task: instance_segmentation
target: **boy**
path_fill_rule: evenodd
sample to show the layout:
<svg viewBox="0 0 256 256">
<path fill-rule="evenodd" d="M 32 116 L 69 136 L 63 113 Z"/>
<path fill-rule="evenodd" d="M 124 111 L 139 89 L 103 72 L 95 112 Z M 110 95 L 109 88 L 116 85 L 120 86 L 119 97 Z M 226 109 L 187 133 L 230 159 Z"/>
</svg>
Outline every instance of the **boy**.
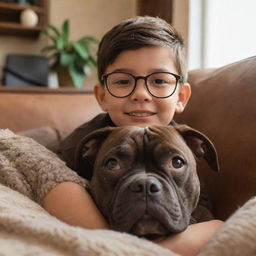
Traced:
<svg viewBox="0 0 256 256">
<path fill-rule="evenodd" d="M 173 114 L 182 112 L 190 96 L 190 86 L 186 82 L 187 74 L 184 47 L 182 40 L 173 28 L 167 23 L 159 18 L 147 17 L 137 17 L 122 22 L 113 28 L 103 37 L 98 50 L 98 74 L 99 82 L 94 89 L 95 97 L 105 114 L 98 115 L 94 119 L 78 128 L 62 142 L 62 155 L 68 166 L 74 169 L 74 154 L 77 143 L 87 134 L 95 129 L 107 126 L 118 126 L 133 125 L 142 127 L 152 125 L 172 125 Z M 52 214 L 68 223 L 94 229 L 109 228 L 107 224 L 87 192 L 76 183 L 66 182 L 58 185 L 44 197 L 44 207 Z M 220 225 L 218 221 L 209 222 L 192 225 L 184 232 L 159 241 L 159 244 L 183 255 L 196 255 L 202 246 L 209 240 Z"/>
</svg>

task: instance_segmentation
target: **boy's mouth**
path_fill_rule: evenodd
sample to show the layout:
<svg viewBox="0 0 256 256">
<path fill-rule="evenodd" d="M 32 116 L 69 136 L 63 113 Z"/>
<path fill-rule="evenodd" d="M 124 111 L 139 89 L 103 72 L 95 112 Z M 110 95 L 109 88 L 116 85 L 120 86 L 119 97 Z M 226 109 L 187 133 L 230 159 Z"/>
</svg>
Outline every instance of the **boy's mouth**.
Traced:
<svg viewBox="0 0 256 256">
<path fill-rule="evenodd" d="M 130 116 L 141 117 L 145 117 L 154 115 L 156 113 L 150 112 L 127 112 L 126 114 Z"/>
</svg>

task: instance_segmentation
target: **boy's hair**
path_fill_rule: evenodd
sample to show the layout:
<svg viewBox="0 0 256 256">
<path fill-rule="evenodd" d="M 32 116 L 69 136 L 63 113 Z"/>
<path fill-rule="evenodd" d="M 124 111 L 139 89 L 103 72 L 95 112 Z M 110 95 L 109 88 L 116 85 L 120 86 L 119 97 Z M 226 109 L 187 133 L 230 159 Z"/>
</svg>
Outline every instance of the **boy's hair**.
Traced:
<svg viewBox="0 0 256 256">
<path fill-rule="evenodd" d="M 137 17 L 125 20 L 118 24 L 105 34 L 100 43 L 97 56 L 98 68 L 98 78 L 102 83 L 102 76 L 109 64 L 113 64 L 120 53 L 126 50 L 133 50 L 148 46 L 167 46 L 173 51 L 175 58 L 175 65 L 180 76 L 182 76 L 182 82 L 185 82 L 187 78 L 187 72 L 185 56 L 185 47 L 182 38 L 172 26 L 162 19 L 148 16 L 141 17 Z"/>
</svg>

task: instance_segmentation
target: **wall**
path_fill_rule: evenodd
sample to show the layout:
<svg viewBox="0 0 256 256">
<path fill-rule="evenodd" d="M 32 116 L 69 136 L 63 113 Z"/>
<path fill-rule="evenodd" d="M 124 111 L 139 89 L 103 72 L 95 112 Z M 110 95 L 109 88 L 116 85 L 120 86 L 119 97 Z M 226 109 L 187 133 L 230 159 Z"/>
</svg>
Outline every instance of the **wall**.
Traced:
<svg viewBox="0 0 256 256">
<path fill-rule="evenodd" d="M 49 0 L 49 22 L 57 26 L 61 25 L 64 19 L 70 19 L 71 24 L 71 39 L 77 39 L 86 35 L 92 35 L 100 40 L 103 34 L 114 25 L 123 19 L 136 15 L 136 0 L 77 0 L 73 1 L 67 0 Z M 7 36 L 0 35 L 0 69 L 1 71 L 4 64 L 6 53 L 40 54 L 40 49 L 48 43 L 42 35 L 39 39 L 31 39 Z M 95 71 L 94 71 L 91 77 L 86 79 L 86 84 L 92 85 L 97 82 Z M 0 80 L 2 75 L 0 70 Z"/>
<path fill-rule="evenodd" d="M 71 33 L 70 37 L 75 40 L 85 35 L 94 35 L 99 41 L 104 33 L 124 18 L 128 18 L 136 15 L 137 7 L 136 0 L 77 0 L 73 1 L 67 0 L 49 0 L 49 23 L 59 27 L 62 23 L 64 19 L 70 19 Z M 1 71 L 4 64 L 6 53 L 12 53 L 35 54 L 40 54 L 40 49 L 47 44 L 46 38 L 42 36 L 37 39 L 31 39 L 7 36 L 0 35 L 0 81 L 1 79 Z M 174 11 L 173 24 L 176 29 L 181 32 L 182 35 L 187 43 L 188 31 L 188 22 L 187 18 L 188 14 L 188 0 L 174 0 Z M 95 69 L 92 75 L 85 80 L 86 87 L 91 87 L 97 82 L 96 71 Z"/>
<path fill-rule="evenodd" d="M 175 28 L 181 34 L 186 45 L 188 45 L 188 23 L 189 1 L 187 0 L 174 0 L 173 3 L 173 24 L 172 24 Z"/>
</svg>

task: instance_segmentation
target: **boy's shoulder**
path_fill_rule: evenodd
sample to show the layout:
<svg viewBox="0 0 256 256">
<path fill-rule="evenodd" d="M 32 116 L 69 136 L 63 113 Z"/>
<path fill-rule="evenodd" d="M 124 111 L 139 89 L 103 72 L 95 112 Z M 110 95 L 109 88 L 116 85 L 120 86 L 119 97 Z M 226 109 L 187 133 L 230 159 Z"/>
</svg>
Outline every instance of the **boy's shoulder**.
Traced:
<svg viewBox="0 0 256 256">
<path fill-rule="evenodd" d="M 82 139 L 85 136 L 91 132 L 97 129 L 109 126 L 115 126 L 107 113 L 101 113 L 95 117 L 91 120 L 83 124 L 77 128 L 72 132 L 61 142 L 60 147 L 61 156 L 68 166 L 73 169 L 74 167 L 74 159 L 75 149 L 77 145 Z"/>
</svg>

